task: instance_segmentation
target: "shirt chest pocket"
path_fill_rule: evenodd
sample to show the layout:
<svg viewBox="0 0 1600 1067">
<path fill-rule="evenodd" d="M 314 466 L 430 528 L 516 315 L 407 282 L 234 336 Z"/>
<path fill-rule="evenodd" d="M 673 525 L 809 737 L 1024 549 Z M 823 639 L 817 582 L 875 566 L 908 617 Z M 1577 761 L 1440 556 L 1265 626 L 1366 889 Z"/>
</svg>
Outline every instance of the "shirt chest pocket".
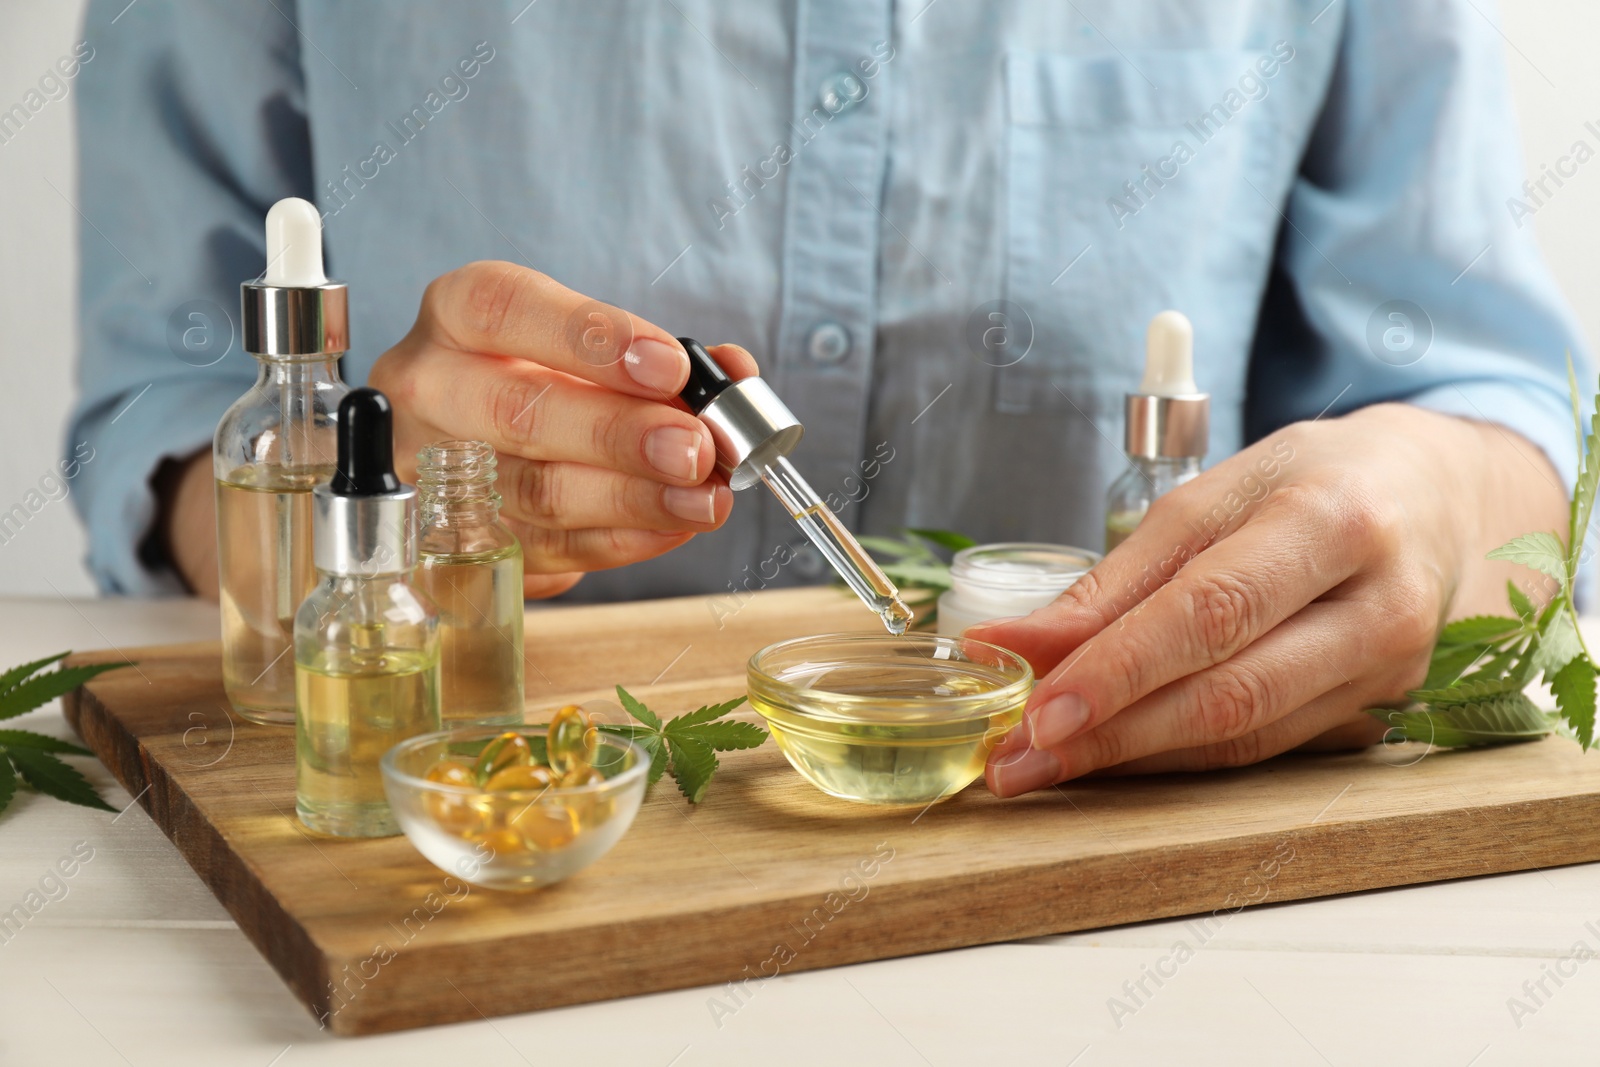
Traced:
<svg viewBox="0 0 1600 1067">
<path fill-rule="evenodd" d="M 1005 66 L 1007 112 L 1005 286 L 1009 310 L 1032 327 L 1027 355 L 996 372 L 995 407 L 1004 412 L 1119 410 L 1121 394 L 1134 388 L 1141 373 L 1144 325 L 1156 311 L 1176 306 L 1200 322 L 1227 292 L 1217 284 L 1216 265 L 1234 258 L 1239 240 L 1252 245 L 1243 260 L 1259 260 L 1270 252 L 1273 230 L 1260 216 L 1273 216 L 1251 191 L 1251 179 L 1266 167 L 1259 130 L 1273 121 L 1265 101 L 1279 62 L 1261 63 L 1264 52 L 1228 51 L 1137 51 L 1089 56 L 1011 52 Z M 1252 308 L 1228 308 L 1236 316 L 1253 320 Z"/>
</svg>

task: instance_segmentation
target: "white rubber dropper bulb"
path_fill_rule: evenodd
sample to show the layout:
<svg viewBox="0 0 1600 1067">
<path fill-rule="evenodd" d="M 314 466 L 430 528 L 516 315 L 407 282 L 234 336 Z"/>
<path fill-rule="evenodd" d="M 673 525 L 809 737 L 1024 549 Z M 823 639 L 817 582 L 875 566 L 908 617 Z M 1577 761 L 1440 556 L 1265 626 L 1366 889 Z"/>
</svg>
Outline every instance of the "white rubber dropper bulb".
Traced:
<svg viewBox="0 0 1600 1067">
<path fill-rule="evenodd" d="M 1167 397 L 1194 395 L 1200 392 L 1193 375 L 1193 328 L 1187 317 L 1177 310 L 1164 310 L 1150 321 L 1147 331 L 1146 364 L 1138 392 L 1144 395 Z"/>
<path fill-rule="evenodd" d="M 291 197 L 279 200 L 270 209 L 266 218 L 267 266 L 263 284 L 274 287 L 312 287 L 324 285 L 328 280 L 324 272 L 321 218 L 316 208 L 304 199 Z"/>
</svg>

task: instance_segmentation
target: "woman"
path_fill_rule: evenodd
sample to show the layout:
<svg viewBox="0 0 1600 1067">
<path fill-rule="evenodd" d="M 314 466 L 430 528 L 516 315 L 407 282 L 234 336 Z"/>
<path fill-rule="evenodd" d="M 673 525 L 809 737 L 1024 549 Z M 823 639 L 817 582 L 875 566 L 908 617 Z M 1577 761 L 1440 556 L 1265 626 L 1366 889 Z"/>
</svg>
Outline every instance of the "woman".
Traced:
<svg viewBox="0 0 1600 1067">
<path fill-rule="evenodd" d="M 440 436 L 486 438 L 501 451 L 507 515 L 527 547 L 529 595 L 599 599 L 726 591 L 798 534 L 778 510 L 752 499 L 735 511 L 701 426 L 668 403 L 687 371 L 674 333 L 740 341 L 809 429 L 796 461 L 820 490 L 857 498 L 856 527 L 949 526 L 981 538 L 1099 543 L 1103 488 L 1118 471 L 1121 397 L 1138 379 L 1143 323 L 1167 306 L 1195 320 L 1200 379 L 1213 395 L 1213 469 L 1160 502 L 1137 532 L 1056 605 L 980 633 L 1025 652 L 1042 676 L 1024 729 L 991 768 L 990 786 L 1009 795 L 1106 768 L 1149 770 L 1237 765 L 1304 744 L 1364 744 L 1377 730 L 1361 710 L 1417 683 L 1442 619 L 1495 606 L 1509 571 L 1482 556 L 1511 535 L 1559 526 L 1573 465 L 1561 355 L 1583 347 L 1531 240 L 1502 202 L 1521 191 L 1498 36 L 1468 0 L 1254 4 L 1247 16 L 1179 2 L 931 4 L 909 12 L 889 0 L 658 6 L 476 3 L 406 13 L 269 0 L 184 6 L 91 4 L 79 102 L 84 232 L 82 396 L 72 440 L 94 439 L 104 455 L 79 480 L 95 575 L 107 591 L 215 593 L 208 435 L 254 369 L 236 350 L 206 365 L 167 341 L 173 316 L 201 311 L 222 332 L 237 283 L 262 271 L 261 215 L 280 196 L 312 197 L 323 211 L 331 271 L 351 285 L 353 340 L 345 376 L 384 388 L 397 404 L 401 456 Z M 799 545 L 771 586 L 820 580 L 823 563 Z M 1235 487 L 1286 447 L 1292 456 L 1254 499 Z M 718 354 L 738 374 L 757 368 L 745 349 L 725 345 Z"/>
</svg>

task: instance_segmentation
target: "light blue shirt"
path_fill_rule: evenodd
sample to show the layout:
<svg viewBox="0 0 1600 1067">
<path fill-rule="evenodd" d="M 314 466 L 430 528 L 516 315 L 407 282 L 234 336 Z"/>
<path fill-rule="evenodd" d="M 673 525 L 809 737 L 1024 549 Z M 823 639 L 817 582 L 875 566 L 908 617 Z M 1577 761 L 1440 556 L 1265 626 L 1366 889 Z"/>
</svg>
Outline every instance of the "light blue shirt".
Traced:
<svg viewBox="0 0 1600 1067">
<path fill-rule="evenodd" d="M 1213 395 L 1211 457 L 1221 457 L 1277 426 L 1393 398 L 1511 427 L 1544 449 L 1569 482 L 1575 466 L 1563 353 L 1592 381 L 1575 325 L 1510 198 L 1524 196 L 1500 39 L 1475 0 L 1265 0 L 1259 3 L 913 0 L 466 2 L 408 7 L 319 0 L 231 0 L 208 4 L 92 2 L 85 32 L 96 53 L 78 77 L 83 235 L 81 397 L 68 443 L 94 442 L 74 493 L 91 532 L 91 569 L 104 590 L 140 594 L 177 589 L 173 576 L 139 555 L 156 507 L 147 481 L 161 459 L 205 448 L 218 418 L 256 373 L 237 341 L 238 283 L 263 271 L 263 214 L 281 196 L 307 196 L 324 211 L 329 272 L 350 284 L 353 346 L 343 369 L 353 383 L 410 328 L 427 281 L 472 259 L 513 259 L 680 334 L 746 345 L 808 430 L 795 463 L 858 530 L 951 527 L 983 540 L 1042 540 L 1100 547 L 1105 486 L 1122 470 L 1122 398 L 1140 379 L 1145 323 L 1166 307 L 1194 320 L 1198 380 Z M 822 562 L 809 552 L 779 567 L 801 536 L 757 489 L 740 496 L 728 526 L 658 560 L 587 577 L 574 597 L 633 598 L 823 580 Z"/>
</svg>

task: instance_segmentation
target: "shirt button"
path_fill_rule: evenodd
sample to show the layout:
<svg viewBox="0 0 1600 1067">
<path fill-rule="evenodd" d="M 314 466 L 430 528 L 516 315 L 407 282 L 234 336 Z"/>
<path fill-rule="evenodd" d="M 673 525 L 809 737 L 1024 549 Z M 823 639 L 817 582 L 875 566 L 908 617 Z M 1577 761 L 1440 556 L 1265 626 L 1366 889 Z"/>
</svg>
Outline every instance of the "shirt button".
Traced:
<svg viewBox="0 0 1600 1067">
<path fill-rule="evenodd" d="M 822 106 L 831 114 L 837 115 L 856 106 L 865 98 L 866 90 L 862 82 L 854 75 L 848 72 L 838 72 L 824 80 L 820 88 L 819 96 Z"/>
<path fill-rule="evenodd" d="M 793 564 L 797 575 L 807 581 L 815 581 L 823 576 L 827 569 L 827 563 L 815 546 L 808 542 L 793 545 Z"/>
<path fill-rule="evenodd" d="M 851 346 L 850 335 L 844 326 L 834 322 L 826 322 L 815 327 L 808 336 L 807 351 L 810 359 L 818 364 L 833 365 L 842 362 L 849 354 Z"/>
</svg>

